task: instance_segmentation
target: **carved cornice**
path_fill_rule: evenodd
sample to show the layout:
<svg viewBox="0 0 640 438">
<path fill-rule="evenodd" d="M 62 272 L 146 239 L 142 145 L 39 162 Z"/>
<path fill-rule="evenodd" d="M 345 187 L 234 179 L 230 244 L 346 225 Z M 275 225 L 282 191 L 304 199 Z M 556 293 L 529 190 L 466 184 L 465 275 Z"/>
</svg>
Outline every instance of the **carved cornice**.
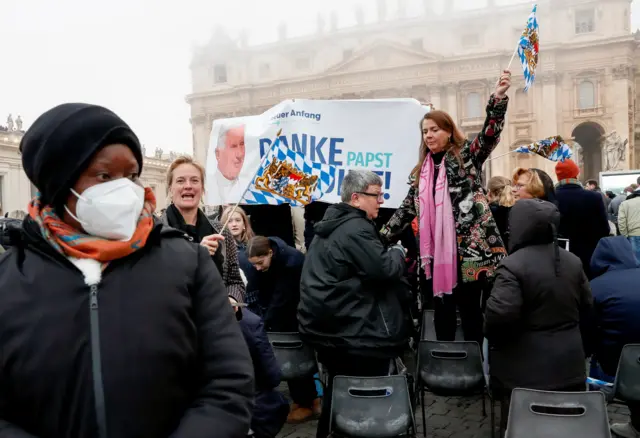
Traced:
<svg viewBox="0 0 640 438">
<path fill-rule="evenodd" d="M 562 77 L 562 73 L 554 72 L 545 72 L 541 74 L 540 74 L 538 78 L 543 84 L 556 84 Z"/>
<path fill-rule="evenodd" d="M 632 76 L 634 68 L 632 65 L 624 64 L 613 67 L 612 72 L 614 79 L 619 80 L 626 79 L 630 79 Z"/>
</svg>

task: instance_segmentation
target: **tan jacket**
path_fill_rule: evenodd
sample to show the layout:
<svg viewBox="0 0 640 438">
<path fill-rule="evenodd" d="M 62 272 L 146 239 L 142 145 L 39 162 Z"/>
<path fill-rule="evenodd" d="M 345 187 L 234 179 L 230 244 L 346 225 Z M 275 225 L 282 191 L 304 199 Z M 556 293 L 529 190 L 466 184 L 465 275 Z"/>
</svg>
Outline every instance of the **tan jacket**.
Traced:
<svg viewBox="0 0 640 438">
<path fill-rule="evenodd" d="M 618 212 L 618 225 L 621 235 L 628 237 L 635 236 L 640 236 L 640 193 L 636 196 L 630 195 L 630 198 L 621 203 Z"/>
</svg>

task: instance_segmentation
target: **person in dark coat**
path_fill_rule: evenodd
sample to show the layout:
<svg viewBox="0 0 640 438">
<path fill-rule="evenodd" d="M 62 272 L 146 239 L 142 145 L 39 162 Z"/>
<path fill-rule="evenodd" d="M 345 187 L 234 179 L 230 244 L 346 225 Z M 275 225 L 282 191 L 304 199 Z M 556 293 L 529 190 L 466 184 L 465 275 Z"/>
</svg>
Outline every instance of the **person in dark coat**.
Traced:
<svg viewBox="0 0 640 438">
<path fill-rule="evenodd" d="M 609 236 L 611 232 L 605 207 L 599 192 L 584 190 L 578 179 L 579 169 L 575 162 L 569 158 L 562 162 L 558 162 L 555 170 L 559 181 L 556 187 L 556 195 L 561 216 L 560 226 L 558 231 L 560 236 L 569 240 L 569 250 L 581 259 L 586 276 L 591 279 L 590 261 L 594 251 L 600 239 Z"/>
<path fill-rule="evenodd" d="M 515 202 L 511 186 L 511 182 L 507 177 L 497 176 L 491 178 L 487 185 L 487 196 L 492 214 L 495 220 L 506 248 L 508 249 L 509 245 L 509 234 L 508 221 L 511 208 Z"/>
<path fill-rule="evenodd" d="M 409 286 L 405 278 L 405 250 L 397 244 L 386 250 L 374 222 L 383 201 L 381 178 L 372 171 L 352 171 L 344 177 L 341 192 L 342 203 L 329 206 L 322 221 L 315 225 L 315 236 L 307 254 L 301 280 L 301 297 L 298 315 L 301 337 L 317 351 L 319 361 L 326 367 L 329 383 L 324 392 L 324 405 L 316 437 L 324 438 L 328 435 L 333 376 L 337 375 L 358 376 L 379 376 L 388 374 L 391 360 L 401 355 L 403 348 L 408 342 L 408 326 L 401 302 L 409 297 Z"/>
<path fill-rule="evenodd" d="M 246 308 L 242 309 L 236 308 L 236 314 L 252 359 L 255 377 L 255 392 L 254 405 L 252 413 L 251 429 L 255 438 L 275 438 L 282 428 L 289 413 L 289 405 L 286 399 L 277 389 L 281 382 L 282 374 L 270 343 L 261 318 Z"/>
<path fill-rule="evenodd" d="M 239 438 L 249 431 L 253 390 L 253 373 L 249 353 L 229 303 L 223 281 L 207 251 L 185 239 L 184 234 L 154 221 L 155 198 L 151 188 L 143 188 L 138 177 L 143 165 L 142 149 L 136 136 L 118 116 L 103 107 L 85 104 L 62 104 L 41 115 L 23 137 L 20 146 L 24 171 L 40 193 L 31 203 L 20 236 L 13 249 L 0 257 L 0 290 L 8 293 L 0 294 L 0 332 L 2 351 L 0 362 L 0 435 L 8 437 L 52 437 L 185 438 L 209 436 Z"/>
<path fill-rule="evenodd" d="M 591 271 L 595 277 L 590 283 L 594 301 L 595 313 L 595 325 L 597 332 L 594 358 L 607 376 L 615 376 L 621 351 L 625 344 L 640 344 L 640 294 L 637 289 L 640 282 L 640 265 L 636 259 L 630 242 L 623 236 L 603 238 L 596 248 L 591 261 Z M 631 404 L 629 408 L 631 413 L 631 423 L 614 424 L 611 430 L 619 436 L 640 436 L 640 406 Z"/>
<path fill-rule="evenodd" d="M 538 199 L 522 199 L 515 203 L 510 215 L 510 254 L 498 267 L 495 283 L 486 305 L 485 318 L 485 335 L 489 342 L 489 357 L 491 384 L 493 390 L 501 401 L 503 426 L 506 426 L 511 391 L 517 387 L 545 390 L 584 390 L 586 381 L 585 352 L 580 325 L 581 319 L 589 317 L 592 309 L 592 299 L 588 281 L 576 256 L 558 247 L 555 230 L 560 220 L 558 209 L 551 203 Z"/>
<path fill-rule="evenodd" d="M 167 175 L 167 182 L 171 203 L 161 217 L 161 221 L 166 225 L 179 230 L 186 234 L 188 238 L 204 247 L 208 250 L 224 281 L 231 302 L 244 302 L 245 288 L 239 273 L 238 251 L 233 237 L 228 228 L 223 229 L 223 224 L 216 220 L 209 219 L 200 207 L 205 185 L 205 168 L 191 157 L 187 156 L 182 156 L 175 159 L 168 168 Z"/>
<path fill-rule="evenodd" d="M 300 298 L 300 283 L 302 267 L 304 262 L 304 255 L 294 247 L 287 245 L 281 238 L 275 237 L 254 236 L 247 245 L 246 254 L 248 263 L 242 267 L 247 279 L 247 303 L 250 309 L 263 318 L 267 332 L 298 332 L 297 309 Z M 288 382 L 291 396 L 294 403 L 287 421 L 291 423 L 301 423 L 319 415 L 321 411 L 321 403 L 317 395 L 314 379 L 310 377 Z"/>
</svg>

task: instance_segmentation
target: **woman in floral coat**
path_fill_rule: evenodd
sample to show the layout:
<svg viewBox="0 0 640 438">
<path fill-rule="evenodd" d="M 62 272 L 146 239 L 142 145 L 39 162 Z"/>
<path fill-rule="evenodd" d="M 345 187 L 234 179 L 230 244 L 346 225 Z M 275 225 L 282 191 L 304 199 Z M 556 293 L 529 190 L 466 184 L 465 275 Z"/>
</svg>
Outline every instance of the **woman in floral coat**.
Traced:
<svg viewBox="0 0 640 438">
<path fill-rule="evenodd" d="M 483 343 L 481 301 L 487 278 L 491 277 L 498 264 L 507 254 L 482 185 L 482 166 L 497 145 L 504 123 L 508 100 L 506 93 L 511 84 L 511 73 L 505 69 L 487 106 L 487 116 L 482 130 L 472 142 L 467 141 L 450 116 L 444 111 L 429 111 L 421 122 L 422 138 L 419 161 L 409 177 L 410 191 L 401 206 L 381 231 L 382 237 L 391 243 L 417 216 L 419 235 L 419 250 L 422 269 L 432 285 L 435 311 L 435 329 L 439 340 L 454 341 L 457 322 L 456 306 L 460 312 L 465 339 Z"/>
</svg>

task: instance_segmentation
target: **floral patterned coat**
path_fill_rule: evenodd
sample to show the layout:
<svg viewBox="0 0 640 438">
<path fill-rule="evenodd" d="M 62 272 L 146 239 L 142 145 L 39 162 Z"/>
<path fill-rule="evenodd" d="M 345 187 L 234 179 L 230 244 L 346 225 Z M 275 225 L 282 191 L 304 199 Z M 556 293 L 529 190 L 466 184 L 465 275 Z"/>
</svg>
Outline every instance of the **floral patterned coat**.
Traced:
<svg viewBox="0 0 640 438">
<path fill-rule="evenodd" d="M 508 101 L 508 96 L 501 99 L 492 95 L 486 108 L 487 116 L 482 130 L 472 142 L 467 141 L 460 151 L 463 167 L 453 153 L 447 152 L 444 158 L 447 177 L 455 222 L 459 262 L 459 268 L 463 282 L 477 281 L 482 273 L 492 276 L 498 264 L 506 255 L 506 251 L 483 188 L 482 181 L 482 166 L 499 142 L 499 136 L 503 128 Z M 390 242 L 419 215 L 419 206 L 418 189 L 413 184 L 415 178 L 409 177 L 410 190 L 400 207 L 381 231 L 382 237 Z"/>
</svg>

